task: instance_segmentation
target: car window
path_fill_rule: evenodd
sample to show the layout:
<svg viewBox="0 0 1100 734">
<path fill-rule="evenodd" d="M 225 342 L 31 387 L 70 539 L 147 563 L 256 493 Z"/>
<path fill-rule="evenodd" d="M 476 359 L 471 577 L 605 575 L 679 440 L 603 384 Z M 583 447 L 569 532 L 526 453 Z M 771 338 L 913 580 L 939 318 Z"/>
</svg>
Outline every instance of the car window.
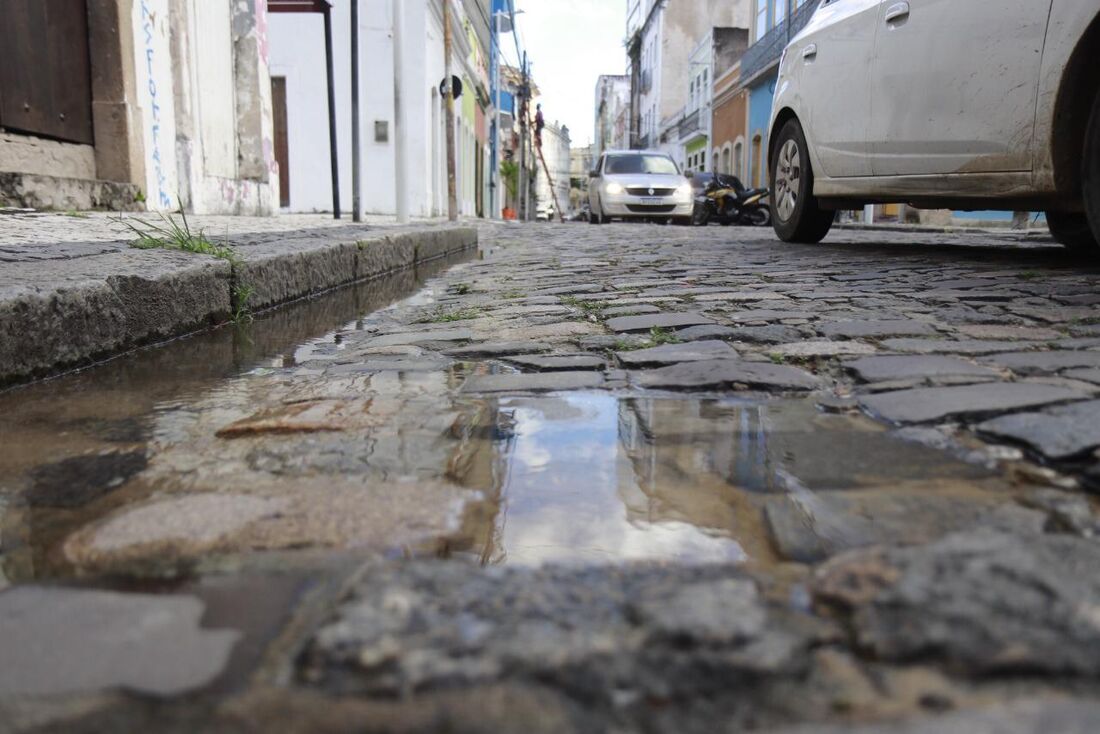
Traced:
<svg viewBox="0 0 1100 734">
<path fill-rule="evenodd" d="M 606 155 L 604 169 L 607 174 L 666 174 L 677 175 L 678 171 L 672 159 L 661 155 L 637 154 Z"/>
</svg>

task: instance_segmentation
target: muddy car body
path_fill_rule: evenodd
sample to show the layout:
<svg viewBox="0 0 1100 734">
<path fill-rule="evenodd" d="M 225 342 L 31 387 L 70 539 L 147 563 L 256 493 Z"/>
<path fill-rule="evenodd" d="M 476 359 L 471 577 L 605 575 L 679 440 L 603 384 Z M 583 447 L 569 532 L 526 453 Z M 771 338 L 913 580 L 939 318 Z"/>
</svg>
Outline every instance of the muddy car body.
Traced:
<svg viewBox="0 0 1100 734">
<path fill-rule="evenodd" d="M 781 60 L 770 123 L 769 154 L 777 234 L 787 241 L 819 241 L 828 230 L 833 210 L 896 202 L 926 208 L 1021 210 L 1045 210 L 1055 236 L 1067 245 L 1100 252 L 1100 62 L 1100 5 L 1094 0 L 825 0 L 787 47 Z"/>
</svg>

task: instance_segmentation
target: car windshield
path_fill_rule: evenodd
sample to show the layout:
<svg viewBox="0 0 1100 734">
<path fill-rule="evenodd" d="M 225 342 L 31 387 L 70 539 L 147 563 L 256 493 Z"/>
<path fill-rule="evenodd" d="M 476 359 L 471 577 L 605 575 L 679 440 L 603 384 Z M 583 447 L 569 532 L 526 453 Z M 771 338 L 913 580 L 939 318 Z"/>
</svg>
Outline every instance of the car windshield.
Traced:
<svg viewBox="0 0 1100 734">
<path fill-rule="evenodd" d="M 634 154 L 622 154 L 620 155 L 609 155 L 606 160 L 604 172 L 608 174 L 660 174 L 679 175 L 675 164 L 670 158 L 660 155 Z"/>
</svg>

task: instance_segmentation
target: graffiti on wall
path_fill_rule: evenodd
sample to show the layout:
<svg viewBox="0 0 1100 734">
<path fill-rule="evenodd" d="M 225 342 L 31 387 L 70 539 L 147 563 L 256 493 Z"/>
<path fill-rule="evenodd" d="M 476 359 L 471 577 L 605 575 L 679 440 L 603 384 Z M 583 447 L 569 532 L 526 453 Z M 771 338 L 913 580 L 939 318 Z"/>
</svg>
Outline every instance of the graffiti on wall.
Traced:
<svg viewBox="0 0 1100 734">
<path fill-rule="evenodd" d="M 167 3 L 163 0 L 140 0 L 135 4 L 134 15 L 135 53 L 137 58 L 139 100 L 143 113 L 146 171 L 146 202 L 149 209 L 173 209 L 178 206 L 177 195 L 174 110 L 172 96 L 171 62 L 169 57 Z"/>
</svg>

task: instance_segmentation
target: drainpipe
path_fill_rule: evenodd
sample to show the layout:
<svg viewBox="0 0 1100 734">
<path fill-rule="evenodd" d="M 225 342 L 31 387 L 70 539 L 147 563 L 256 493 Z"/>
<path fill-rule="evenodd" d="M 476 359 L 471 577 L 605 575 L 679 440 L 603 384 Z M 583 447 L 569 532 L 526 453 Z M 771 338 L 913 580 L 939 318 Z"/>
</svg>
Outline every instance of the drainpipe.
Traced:
<svg viewBox="0 0 1100 734">
<path fill-rule="evenodd" d="M 362 222 L 361 206 L 360 135 L 359 92 L 359 22 L 358 13 L 359 0 L 351 0 L 351 80 L 352 88 L 351 92 L 352 120 L 352 174 L 353 222 Z"/>
<path fill-rule="evenodd" d="M 402 97 L 404 65 L 404 43 L 403 0 L 393 0 L 392 6 L 393 18 L 394 104 L 395 186 L 395 199 L 396 219 L 399 224 L 406 224 L 409 220 L 408 190 L 407 113 Z"/>
</svg>

